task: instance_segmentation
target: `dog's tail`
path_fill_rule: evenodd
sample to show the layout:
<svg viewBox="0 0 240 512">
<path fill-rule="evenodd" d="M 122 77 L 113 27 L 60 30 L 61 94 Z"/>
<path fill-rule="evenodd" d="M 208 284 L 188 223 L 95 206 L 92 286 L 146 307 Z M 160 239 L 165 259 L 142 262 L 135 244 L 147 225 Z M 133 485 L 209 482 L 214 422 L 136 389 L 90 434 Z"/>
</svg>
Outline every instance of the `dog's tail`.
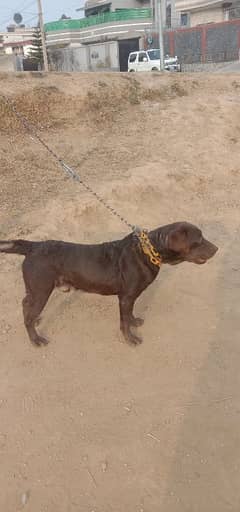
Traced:
<svg viewBox="0 0 240 512">
<path fill-rule="evenodd" d="M 11 253 L 15 254 L 26 255 L 30 254 L 33 250 L 33 249 L 37 244 L 37 242 L 34 242 L 25 240 L 17 239 L 19 240 L 7 241 L 0 241 L 0 252 L 7 253 Z"/>
</svg>

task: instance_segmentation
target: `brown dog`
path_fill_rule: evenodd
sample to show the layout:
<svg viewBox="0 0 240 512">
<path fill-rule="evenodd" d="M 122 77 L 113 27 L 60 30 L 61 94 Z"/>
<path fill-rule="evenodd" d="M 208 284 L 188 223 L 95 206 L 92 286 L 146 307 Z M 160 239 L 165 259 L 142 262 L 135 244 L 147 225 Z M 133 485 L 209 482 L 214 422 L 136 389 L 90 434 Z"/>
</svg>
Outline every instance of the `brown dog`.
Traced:
<svg viewBox="0 0 240 512">
<path fill-rule="evenodd" d="M 198 264 L 203 264 L 217 252 L 217 247 L 202 237 L 202 232 L 197 227 L 186 222 L 179 222 L 161 227 L 148 233 L 143 243 L 140 236 L 133 233 L 121 240 L 94 245 L 86 245 L 57 241 L 49 241 L 35 242 L 22 240 L 8 241 L 0 241 L 0 252 L 20 254 L 25 256 L 22 268 L 26 291 L 26 295 L 23 301 L 23 311 L 25 324 L 30 340 L 36 345 L 46 344 L 48 341 L 38 335 L 35 328 L 36 322 L 54 288 L 63 285 L 88 292 L 106 295 L 117 295 L 119 299 L 120 315 L 120 327 L 126 340 L 134 344 L 140 343 L 141 339 L 131 332 L 130 326 L 142 326 L 143 320 L 133 316 L 134 303 L 143 291 L 157 277 L 161 263 L 176 264 L 186 261 Z"/>
</svg>

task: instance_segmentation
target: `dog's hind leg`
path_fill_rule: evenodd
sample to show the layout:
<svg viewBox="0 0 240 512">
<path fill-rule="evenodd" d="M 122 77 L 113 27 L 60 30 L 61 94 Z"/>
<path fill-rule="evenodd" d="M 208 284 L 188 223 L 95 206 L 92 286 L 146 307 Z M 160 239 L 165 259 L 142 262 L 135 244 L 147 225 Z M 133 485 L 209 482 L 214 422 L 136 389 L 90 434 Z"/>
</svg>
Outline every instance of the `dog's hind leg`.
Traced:
<svg viewBox="0 0 240 512">
<path fill-rule="evenodd" d="M 29 293 L 27 290 L 27 294 L 23 300 L 23 307 L 24 323 L 30 339 L 32 343 L 39 346 L 42 344 L 46 344 L 49 342 L 43 337 L 38 335 L 36 330 L 35 325 L 43 309 L 46 304 L 51 293 L 53 289 L 53 285 L 52 287 L 44 290 L 42 288 L 40 293 L 37 289 L 35 294 Z"/>
<path fill-rule="evenodd" d="M 54 276 L 50 270 L 41 265 L 37 265 L 36 261 L 34 267 L 31 261 L 26 259 L 23 264 L 23 273 L 26 289 L 26 295 L 23 301 L 23 313 L 25 326 L 32 343 L 38 346 L 49 343 L 46 339 L 38 335 L 35 326 L 41 313 L 49 298 L 54 288 Z"/>
</svg>

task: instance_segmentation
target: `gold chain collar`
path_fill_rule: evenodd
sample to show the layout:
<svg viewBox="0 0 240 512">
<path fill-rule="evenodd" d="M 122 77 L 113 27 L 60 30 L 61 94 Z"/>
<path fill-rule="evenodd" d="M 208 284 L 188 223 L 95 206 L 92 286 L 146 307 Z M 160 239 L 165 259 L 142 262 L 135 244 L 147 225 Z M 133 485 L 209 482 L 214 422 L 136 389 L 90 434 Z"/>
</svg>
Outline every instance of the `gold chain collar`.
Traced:
<svg viewBox="0 0 240 512">
<path fill-rule="evenodd" d="M 148 256 L 150 261 L 153 265 L 157 266 L 160 268 L 162 261 L 161 255 L 154 248 L 150 241 L 147 233 L 145 230 L 141 230 L 141 231 L 137 233 L 141 248 L 144 254 Z"/>
</svg>

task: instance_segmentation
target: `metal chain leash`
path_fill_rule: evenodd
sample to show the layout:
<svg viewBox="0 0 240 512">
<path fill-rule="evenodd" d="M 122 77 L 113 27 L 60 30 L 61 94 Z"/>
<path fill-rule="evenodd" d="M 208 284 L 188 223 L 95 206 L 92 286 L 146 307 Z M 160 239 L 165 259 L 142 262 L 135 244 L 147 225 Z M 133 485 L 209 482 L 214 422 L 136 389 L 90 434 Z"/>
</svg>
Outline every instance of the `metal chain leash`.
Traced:
<svg viewBox="0 0 240 512">
<path fill-rule="evenodd" d="M 31 138 L 36 139 L 52 156 L 61 166 L 69 177 L 81 184 L 84 189 L 95 197 L 99 203 L 100 203 L 109 211 L 129 228 L 134 231 L 138 231 L 140 229 L 131 224 L 102 198 L 99 194 L 92 189 L 88 184 L 83 181 L 74 169 L 66 164 L 61 157 L 58 156 L 55 151 L 51 149 L 47 143 L 38 135 L 35 128 L 25 116 L 18 111 L 15 105 L 13 100 L 6 96 L 1 92 L 0 95 L 8 106 L 19 120 L 21 124 L 22 124 L 26 131 L 30 133 Z"/>
</svg>

